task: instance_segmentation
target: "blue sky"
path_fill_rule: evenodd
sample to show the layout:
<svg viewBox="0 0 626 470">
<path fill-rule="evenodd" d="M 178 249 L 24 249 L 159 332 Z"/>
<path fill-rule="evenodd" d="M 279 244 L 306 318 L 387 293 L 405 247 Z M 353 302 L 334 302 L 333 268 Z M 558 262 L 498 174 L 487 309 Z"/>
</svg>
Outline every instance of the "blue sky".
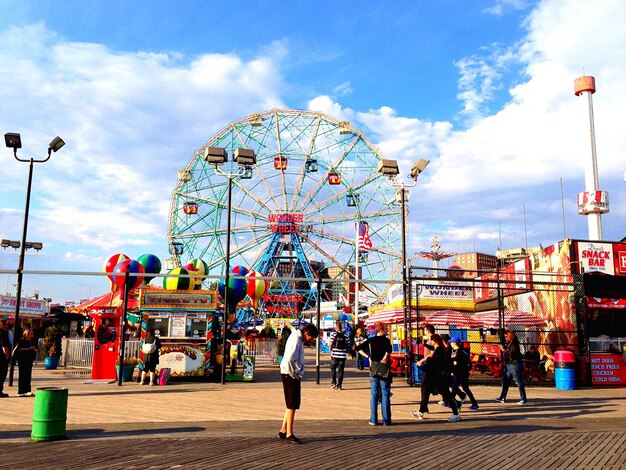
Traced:
<svg viewBox="0 0 626 470">
<path fill-rule="evenodd" d="M 122 251 L 135 258 L 146 252 L 168 257 L 165 242 L 170 194 L 176 182 L 176 169 L 186 166 L 195 149 L 232 121 L 273 108 L 310 109 L 348 120 L 375 142 L 386 156 L 399 160 L 404 173 L 417 157 L 432 160 L 410 196 L 409 253 L 429 249 L 433 235 L 438 235 L 446 251 L 495 253 L 495 249 L 551 244 L 563 238 L 561 183 L 563 179 L 566 235 L 571 238 L 587 239 L 587 221 L 576 213 L 576 193 L 584 190 L 584 168 L 590 154 L 586 100 L 573 95 L 573 79 L 584 74 L 595 75 L 598 89 L 594 97 L 600 188 L 610 192 L 611 212 L 603 217 L 604 239 L 617 240 L 626 236 L 625 134 L 621 125 L 626 96 L 623 78 L 626 74 L 626 12 L 620 0 L 602 0 L 593 3 L 572 0 L 400 1 L 316 2 L 310 5 L 273 1 L 242 2 L 0 1 L 0 131 L 22 133 L 22 156 L 43 153 L 54 135 L 61 135 L 68 144 L 47 163 L 35 166 L 28 240 L 44 242 L 43 252 L 26 258 L 26 269 L 97 272 L 110 254 Z M 8 149 L 0 150 L 0 237 L 20 239 L 28 165 L 16 163 Z M 71 282 L 60 276 L 26 276 L 24 295 L 37 291 L 62 303 L 107 290 L 105 281 L 94 277 Z M 0 251 L 1 269 L 16 269 L 17 255 Z M 0 275 L 0 292 L 13 291 L 14 276 Z"/>
</svg>

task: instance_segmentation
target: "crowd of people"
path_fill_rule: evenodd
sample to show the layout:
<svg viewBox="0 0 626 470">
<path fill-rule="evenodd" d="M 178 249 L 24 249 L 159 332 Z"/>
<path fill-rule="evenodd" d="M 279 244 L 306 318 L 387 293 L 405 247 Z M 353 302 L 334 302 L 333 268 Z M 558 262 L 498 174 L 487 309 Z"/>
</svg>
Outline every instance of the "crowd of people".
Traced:
<svg viewBox="0 0 626 470">
<path fill-rule="evenodd" d="M 429 412 L 430 395 L 440 395 L 441 399 L 438 404 L 450 409 L 452 413 L 447 422 L 453 423 L 461 420 L 460 410 L 468 399 L 470 403 L 468 411 L 477 411 L 480 407 L 469 385 L 469 378 L 472 367 L 469 353 L 461 337 L 436 334 L 434 326 L 425 324 L 423 338 L 423 355 L 417 362 L 421 378 L 421 395 L 419 408 L 409 414 L 422 421 Z M 348 335 L 338 322 L 329 338 L 331 362 L 331 387 L 336 390 L 342 390 L 346 357 L 349 352 L 356 354 L 357 369 L 364 370 L 366 360 L 370 366 L 370 412 L 369 425 L 392 426 L 391 403 L 392 374 L 390 369 L 392 345 L 387 335 L 386 325 L 378 322 L 374 326 L 375 334 L 368 338 L 361 327 L 356 329 L 353 336 Z M 280 364 L 286 407 L 282 426 L 277 437 L 298 444 L 302 443 L 293 433 L 295 414 L 301 403 L 301 382 L 304 371 L 304 345 L 312 343 L 319 333 L 315 325 L 306 325 L 304 329 L 283 334 L 284 340 Z M 514 381 L 519 390 L 520 397 L 519 404 L 523 405 L 528 402 L 523 381 L 523 360 L 541 361 L 534 348 L 530 348 L 523 357 L 515 331 L 506 330 L 503 343 L 499 347 L 502 353 L 503 367 L 501 393 L 494 400 L 501 403 L 505 402 L 510 385 Z M 380 407 L 382 423 L 378 420 Z"/>
</svg>

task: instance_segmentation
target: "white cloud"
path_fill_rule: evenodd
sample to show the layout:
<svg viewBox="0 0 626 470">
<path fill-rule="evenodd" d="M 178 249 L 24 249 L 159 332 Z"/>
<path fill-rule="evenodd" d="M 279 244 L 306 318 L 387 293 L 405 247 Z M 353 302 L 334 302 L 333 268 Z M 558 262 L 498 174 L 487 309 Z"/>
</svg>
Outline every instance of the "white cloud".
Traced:
<svg viewBox="0 0 626 470">
<path fill-rule="evenodd" d="M 158 240 L 164 245 L 170 195 L 176 181 L 176 170 L 185 166 L 196 149 L 228 123 L 252 112 L 284 106 L 280 98 L 282 79 L 276 61 L 285 55 L 286 42 L 277 43 L 266 49 L 271 55 L 261 55 L 245 60 L 233 54 L 207 54 L 186 59 L 176 54 L 115 52 L 99 44 L 67 42 L 52 33 L 42 24 L 9 29 L 0 35 L 0 97 L 3 104 L 1 127 L 21 132 L 24 146 L 20 153 L 44 152 L 50 139 L 56 134 L 63 136 L 67 145 L 46 163 L 37 165 L 34 177 L 32 232 L 45 231 L 48 238 L 64 243 L 85 244 L 93 249 L 82 257 L 125 246 L 143 247 Z M 2 166 L 2 205 L 21 209 L 26 165 L 16 163 Z"/>
</svg>

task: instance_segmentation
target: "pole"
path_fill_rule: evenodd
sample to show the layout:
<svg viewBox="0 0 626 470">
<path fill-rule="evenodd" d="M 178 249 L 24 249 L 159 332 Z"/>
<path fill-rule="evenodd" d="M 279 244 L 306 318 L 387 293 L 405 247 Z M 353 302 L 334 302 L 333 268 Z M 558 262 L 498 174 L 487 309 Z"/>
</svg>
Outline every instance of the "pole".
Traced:
<svg viewBox="0 0 626 470">
<path fill-rule="evenodd" d="M 354 302 L 353 323 L 353 332 L 356 331 L 357 319 L 359 311 L 359 291 L 360 287 L 359 282 L 359 258 L 360 254 L 359 245 L 359 221 L 356 222 L 355 229 L 355 277 L 354 292 L 355 298 Z"/>
<path fill-rule="evenodd" d="M 124 291 L 123 312 L 121 320 L 122 322 L 121 328 L 120 349 L 119 361 L 120 363 L 118 373 L 118 386 L 122 386 L 122 380 L 124 363 L 125 351 L 125 338 L 126 326 L 127 310 L 129 290 L 130 266 L 125 273 Z"/>
<path fill-rule="evenodd" d="M 400 185 L 401 195 L 401 203 L 402 217 L 401 222 L 402 228 L 402 271 L 403 293 L 403 312 L 404 318 L 405 342 L 405 376 L 409 378 L 409 350 L 410 348 L 408 335 L 409 317 L 407 314 L 407 277 L 406 242 L 406 205 L 404 185 Z"/>
<path fill-rule="evenodd" d="M 222 386 L 226 383 L 226 357 L 228 322 L 228 317 L 230 313 L 229 304 L 230 261 L 231 216 L 232 204 L 232 175 L 228 174 L 228 179 L 227 222 L 226 243 L 225 277 L 224 294 L 224 314 L 223 323 L 224 327 L 223 334 L 223 353 L 221 381 Z"/>
<path fill-rule="evenodd" d="M 318 276 L 317 283 L 317 316 L 316 325 L 319 333 L 321 325 L 321 280 Z M 320 385 L 320 335 L 318 334 L 316 341 L 316 384 Z"/>
<path fill-rule="evenodd" d="M 11 347 L 11 351 L 13 351 L 18 340 L 19 323 L 20 319 L 19 318 L 23 275 L 24 261 L 25 255 L 29 213 L 33 171 L 34 165 L 34 160 L 32 157 L 29 162 L 29 173 L 28 178 L 26 199 L 24 219 L 20 252 L 17 272 L 16 299 L 15 316 L 13 330 L 13 335 Z M 11 360 L 10 362 L 9 381 L 9 386 L 13 386 L 13 382 L 15 361 Z"/>
</svg>

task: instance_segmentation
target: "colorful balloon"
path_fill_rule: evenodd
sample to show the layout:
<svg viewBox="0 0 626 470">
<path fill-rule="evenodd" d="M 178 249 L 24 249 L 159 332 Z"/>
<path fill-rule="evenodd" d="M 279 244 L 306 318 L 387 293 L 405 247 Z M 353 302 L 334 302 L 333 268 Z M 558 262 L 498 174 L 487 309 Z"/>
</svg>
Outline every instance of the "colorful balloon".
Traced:
<svg viewBox="0 0 626 470">
<path fill-rule="evenodd" d="M 258 302 L 267 291 L 269 288 L 269 280 L 260 279 L 262 276 L 262 274 L 255 271 L 250 271 L 247 275 L 247 294 L 251 301 L 255 309 L 258 307 Z"/>
<path fill-rule="evenodd" d="M 137 260 L 127 259 L 120 262 L 114 269 L 115 275 L 113 276 L 113 280 L 119 289 L 123 290 L 126 282 L 126 272 L 130 273 L 128 280 L 128 290 L 132 289 L 140 285 L 143 281 L 144 268 Z"/>
<path fill-rule="evenodd" d="M 113 273 L 117 265 L 121 262 L 129 258 L 124 254 L 118 253 L 109 257 L 105 262 L 103 268 L 103 272 L 108 273 Z M 110 281 L 110 291 L 116 291 L 118 287 L 115 283 L 112 274 L 106 274 Z"/>
<path fill-rule="evenodd" d="M 185 277 L 163 277 L 163 285 L 164 289 L 171 290 L 189 290 L 193 289 L 192 284 L 192 279 Z M 168 274 L 175 275 L 188 275 L 189 271 L 184 268 L 174 268 L 168 272 Z"/>
<path fill-rule="evenodd" d="M 227 309 L 229 313 L 235 313 L 237 304 L 246 296 L 246 281 L 243 279 L 235 279 L 231 277 L 229 279 L 228 296 L 229 296 Z M 225 283 L 225 279 L 221 279 L 218 285 L 218 292 L 223 300 L 225 297 L 225 292 L 226 288 Z"/>
<path fill-rule="evenodd" d="M 248 268 L 247 268 L 243 266 L 235 266 L 231 271 L 232 274 L 240 276 L 245 276 L 247 275 L 249 271 Z"/>
<path fill-rule="evenodd" d="M 208 274 L 208 264 L 200 259 L 193 259 L 188 262 L 184 267 L 189 270 L 191 274 L 198 274 L 200 277 L 192 279 L 194 281 L 193 290 L 201 290 L 202 286 L 204 280 Z"/>
<path fill-rule="evenodd" d="M 152 254 L 144 254 L 139 257 L 137 261 L 143 266 L 144 270 L 147 275 L 144 278 L 143 284 L 149 284 L 150 282 L 156 276 L 151 276 L 148 274 L 153 274 L 155 275 L 160 273 L 162 266 L 160 259 L 156 256 Z"/>
</svg>

